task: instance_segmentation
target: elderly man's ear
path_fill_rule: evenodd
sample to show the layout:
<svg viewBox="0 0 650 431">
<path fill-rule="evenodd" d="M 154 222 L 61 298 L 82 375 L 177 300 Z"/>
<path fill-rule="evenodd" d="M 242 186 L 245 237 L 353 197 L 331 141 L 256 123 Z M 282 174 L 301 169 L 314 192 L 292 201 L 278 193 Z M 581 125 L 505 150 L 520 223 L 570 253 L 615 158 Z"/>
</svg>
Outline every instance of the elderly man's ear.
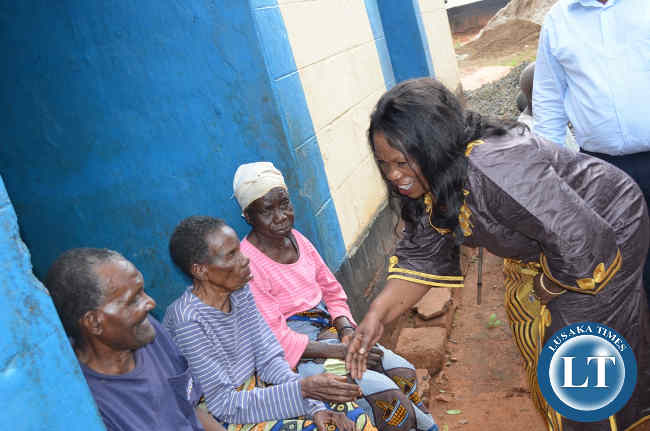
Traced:
<svg viewBox="0 0 650 431">
<path fill-rule="evenodd" d="M 103 331 L 103 317 L 102 313 L 98 310 L 88 310 L 80 319 L 80 326 L 85 333 L 89 335 L 101 335 Z"/>
<path fill-rule="evenodd" d="M 195 263 L 191 265 L 190 271 L 194 279 L 203 280 L 207 279 L 206 278 L 207 269 L 205 265 Z"/>
</svg>

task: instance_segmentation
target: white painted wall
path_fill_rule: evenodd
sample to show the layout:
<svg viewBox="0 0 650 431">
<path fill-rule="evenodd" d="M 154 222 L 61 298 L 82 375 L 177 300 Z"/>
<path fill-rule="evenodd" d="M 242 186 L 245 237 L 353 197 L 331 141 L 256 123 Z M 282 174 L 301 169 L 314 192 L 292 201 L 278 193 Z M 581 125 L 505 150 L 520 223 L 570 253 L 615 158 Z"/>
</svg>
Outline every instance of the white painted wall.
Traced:
<svg viewBox="0 0 650 431">
<path fill-rule="evenodd" d="M 370 152 L 365 134 L 368 126 L 371 109 L 386 89 L 373 36 L 363 0 L 278 0 L 288 34 L 323 158 L 330 189 L 337 211 L 345 245 L 348 252 L 385 200 L 385 188 Z"/>
<path fill-rule="evenodd" d="M 452 91 L 456 90 L 460 82 L 457 62 L 452 39 L 446 8 L 443 0 L 419 0 L 419 4 L 421 12 L 423 25 L 426 33 L 432 62 L 436 76 L 443 83 Z"/>
</svg>

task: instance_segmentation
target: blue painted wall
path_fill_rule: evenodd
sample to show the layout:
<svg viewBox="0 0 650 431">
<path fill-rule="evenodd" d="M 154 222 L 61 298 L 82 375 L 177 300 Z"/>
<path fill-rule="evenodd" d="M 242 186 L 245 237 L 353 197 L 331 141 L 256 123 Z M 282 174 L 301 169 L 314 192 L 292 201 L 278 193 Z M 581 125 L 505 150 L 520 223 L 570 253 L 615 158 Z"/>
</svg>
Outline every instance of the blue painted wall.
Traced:
<svg viewBox="0 0 650 431">
<path fill-rule="evenodd" d="M 387 90 L 391 88 L 395 85 L 395 76 L 385 35 L 379 9 L 378 0 L 364 0 L 367 13 L 379 59 L 385 84 Z"/>
<path fill-rule="evenodd" d="M 426 33 L 423 27 L 418 0 L 376 0 L 381 18 L 384 33 L 396 82 L 400 82 L 408 79 L 420 77 L 436 77 L 430 55 Z"/>
<path fill-rule="evenodd" d="M 293 202 L 298 196 L 305 201 L 306 207 L 304 211 L 298 212 L 297 223 L 298 229 L 310 227 L 314 235 L 309 237 L 315 245 L 331 269 L 336 272 L 347 255 L 334 203 L 330 193 L 324 166 L 310 114 L 281 13 L 276 0 L 250 0 L 251 8 L 270 82 L 277 101 L 278 111 L 291 153 L 294 158 L 293 172 L 297 186 L 291 188 Z"/>
<path fill-rule="evenodd" d="M 32 273 L 29 253 L 19 236 L 16 215 L 0 176 L 0 334 L 0 398 L 2 406 L 0 417 L 0 429 L 24 431 L 56 430 L 83 431 L 103 430 L 104 428 L 73 352 L 61 326 L 49 295 Z"/>
<path fill-rule="evenodd" d="M 172 266 L 167 250 L 168 237 L 179 220 L 194 213 L 221 216 L 243 236 L 248 230 L 232 197 L 232 176 L 239 163 L 270 159 L 285 173 L 297 212 L 296 225 L 314 242 L 334 271 L 344 259 L 345 251 L 318 148 L 282 20 L 274 0 L 237 1 L 191 0 L 180 2 L 161 2 L 156 0 L 93 2 L 74 0 L 21 0 L 0 0 L 0 47 L 6 58 L 0 85 L 0 170 L 20 220 L 21 233 L 30 249 L 36 275 L 42 277 L 55 257 L 66 249 L 82 246 L 109 247 L 121 252 L 143 272 L 149 292 L 159 302 L 155 314 L 160 317 L 166 305 L 179 295 L 187 280 Z"/>
</svg>

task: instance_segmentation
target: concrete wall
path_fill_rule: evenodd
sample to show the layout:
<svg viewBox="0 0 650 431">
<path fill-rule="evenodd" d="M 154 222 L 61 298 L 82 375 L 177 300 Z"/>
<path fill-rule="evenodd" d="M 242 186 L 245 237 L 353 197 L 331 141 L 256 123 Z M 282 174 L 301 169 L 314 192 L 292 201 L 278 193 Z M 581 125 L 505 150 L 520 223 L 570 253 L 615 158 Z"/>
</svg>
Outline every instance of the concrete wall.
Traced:
<svg viewBox="0 0 650 431">
<path fill-rule="evenodd" d="M 328 182 L 336 208 L 346 249 L 349 250 L 370 222 L 385 199 L 385 191 L 365 137 L 370 112 L 374 104 L 386 88 L 376 41 L 380 37 L 371 27 L 365 3 L 361 0 L 316 0 L 302 1 L 280 0 L 279 3 L 313 123 L 316 137 L 323 159 Z"/>
<path fill-rule="evenodd" d="M 22 431 L 59 430 L 82 431 L 105 430 L 76 359 L 64 332 L 49 296 L 39 281 L 32 274 L 29 252 L 19 236 L 16 215 L 0 176 L 0 334 L 0 396 L 3 411 L 0 417 L 0 429 Z"/>
<path fill-rule="evenodd" d="M 297 213 L 297 227 L 312 239 L 332 268 L 337 268 L 344 258 L 345 249 L 318 148 L 279 10 L 246 2 L 160 2 L 155 0 L 107 2 L 60 1 L 55 8 L 46 0 L 2 1 L 0 46 L 8 59 L 0 85 L 0 141 L 0 170 L 19 217 L 22 235 L 31 251 L 36 275 L 43 276 L 56 256 L 66 249 L 81 246 L 109 247 L 120 251 L 143 271 L 147 289 L 158 302 L 155 314 L 160 317 L 167 304 L 179 295 L 187 281 L 169 260 L 167 245 L 172 229 L 182 218 L 194 214 L 207 214 L 225 218 L 242 235 L 249 231 L 232 196 L 232 176 L 239 163 L 269 159 L 285 172 Z"/>
<path fill-rule="evenodd" d="M 433 66 L 428 45 L 428 41 L 423 26 L 418 0 L 377 0 L 391 61 L 395 76 L 397 82 L 420 77 L 435 77 Z"/>
<path fill-rule="evenodd" d="M 285 174 L 296 211 L 296 226 L 311 239 L 346 287 L 355 316 L 361 317 L 367 305 L 364 292 L 392 244 L 390 235 L 395 219 L 385 208 L 385 191 L 367 145 L 365 133 L 371 108 L 383 92 L 402 79 L 433 75 L 436 64 L 425 33 L 426 20 L 417 0 L 277 0 L 160 2 L 156 0 L 97 2 L 30 0 L 19 1 L 0 0 L 0 48 L 7 59 L 0 84 L 0 171 L 20 222 L 20 232 L 31 252 L 35 275 L 43 277 L 52 261 L 65 249 L 82 246 L 106 247 L 120 251 L 143 272 L 148 292 L 159 302 L 154 314 L 160 317 L 167 305 L 181 293 L 188 280 L 172 265 L 167 252 L 168 237 L 180 219 L 197 213 L 222 217 L 242 235 L 249 231 L 231 194 L 232 177 L 238 164 L 261 160 L 272 160 Z M 93 429 L 102 428 L 48 296 L 32 276 L 29 255 L 18 236 L 18 227 L 4 188 L 0 187 L 0 257 L 4 265 L 0 288 L 0 329 L 11 335 L 0 342 L 0 376 L 11 422 L 0 428 L 37 429 Z"/>
<path fill-rule="evenodd" d="M 455 91 L 460 84 L 460 80 L 455 51 L 453 45 L 449 21 L 443 0 L 418 0 L 422 17 L 423 26 L 425 30 L 431 57 L 435 73 L 435 77 L 446 85 L 450 90 Z"/>
</svg>

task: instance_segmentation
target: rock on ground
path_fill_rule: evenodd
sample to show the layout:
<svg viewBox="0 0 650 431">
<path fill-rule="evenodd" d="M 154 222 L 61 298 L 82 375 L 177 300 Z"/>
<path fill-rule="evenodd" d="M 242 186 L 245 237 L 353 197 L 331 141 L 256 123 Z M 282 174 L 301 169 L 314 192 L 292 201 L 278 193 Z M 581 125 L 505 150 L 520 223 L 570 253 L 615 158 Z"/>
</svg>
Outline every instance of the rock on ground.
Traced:
<svg viewBox="0 0 650 431">
<path fill-rule="evenodd" d="M 559 0 L 511 0 L 507 5 L 496 13 L 485 26 L 483 31 L 496 28 L 513 19 L 526 20 L 541 25 L 546 14 L 550 8 Z"/>
<path fill-rule="evenodd" d="M 465 92 L 466 104 L 466 108 L 488 116 L 510 119 L 516 119 L 519 114 L 516 103 L 516 99 L 519 92 L 519 75 L 528 63 L 524 62 L 514 68 L 504 77 L 496 81 L 487 84 L 476 90 Z"/>
<path fill-rule="evenodd" d="M 451 299 L 451 293 L 449 288 L 431 288 L 427 293 L 412 309 L 417 312 L 418 316 L 425 320 L 429 320 L 442 315 L 448 310 Z"/>
<path fill-rule="evenodd" d="M 413 364 L 418 368 L 425 368 L 433 375 L 441 369 L 445 361 L 445 357 L 447 337 L 447 333 L 446 329 L 438 327 L 428 327 L 426 328 L 404 328 L 401 332 L 395 349 L 395 353 L 403 357 Z"/>
<path fill-rule="evenodd" d="M 482 30 L 482 33 L 474 39 L 458 48 L 455 52 L 462 58 L 474 59 L 481 58 L 493 58 L 502 57 L 509 54 L 516 54 L 528 48 L 537 48 L 540 30 L 540 26 L 529 21 L 521 20 L 513 20 L 505 23 L 497 28 L 488 30 Z"/>
</svg>

